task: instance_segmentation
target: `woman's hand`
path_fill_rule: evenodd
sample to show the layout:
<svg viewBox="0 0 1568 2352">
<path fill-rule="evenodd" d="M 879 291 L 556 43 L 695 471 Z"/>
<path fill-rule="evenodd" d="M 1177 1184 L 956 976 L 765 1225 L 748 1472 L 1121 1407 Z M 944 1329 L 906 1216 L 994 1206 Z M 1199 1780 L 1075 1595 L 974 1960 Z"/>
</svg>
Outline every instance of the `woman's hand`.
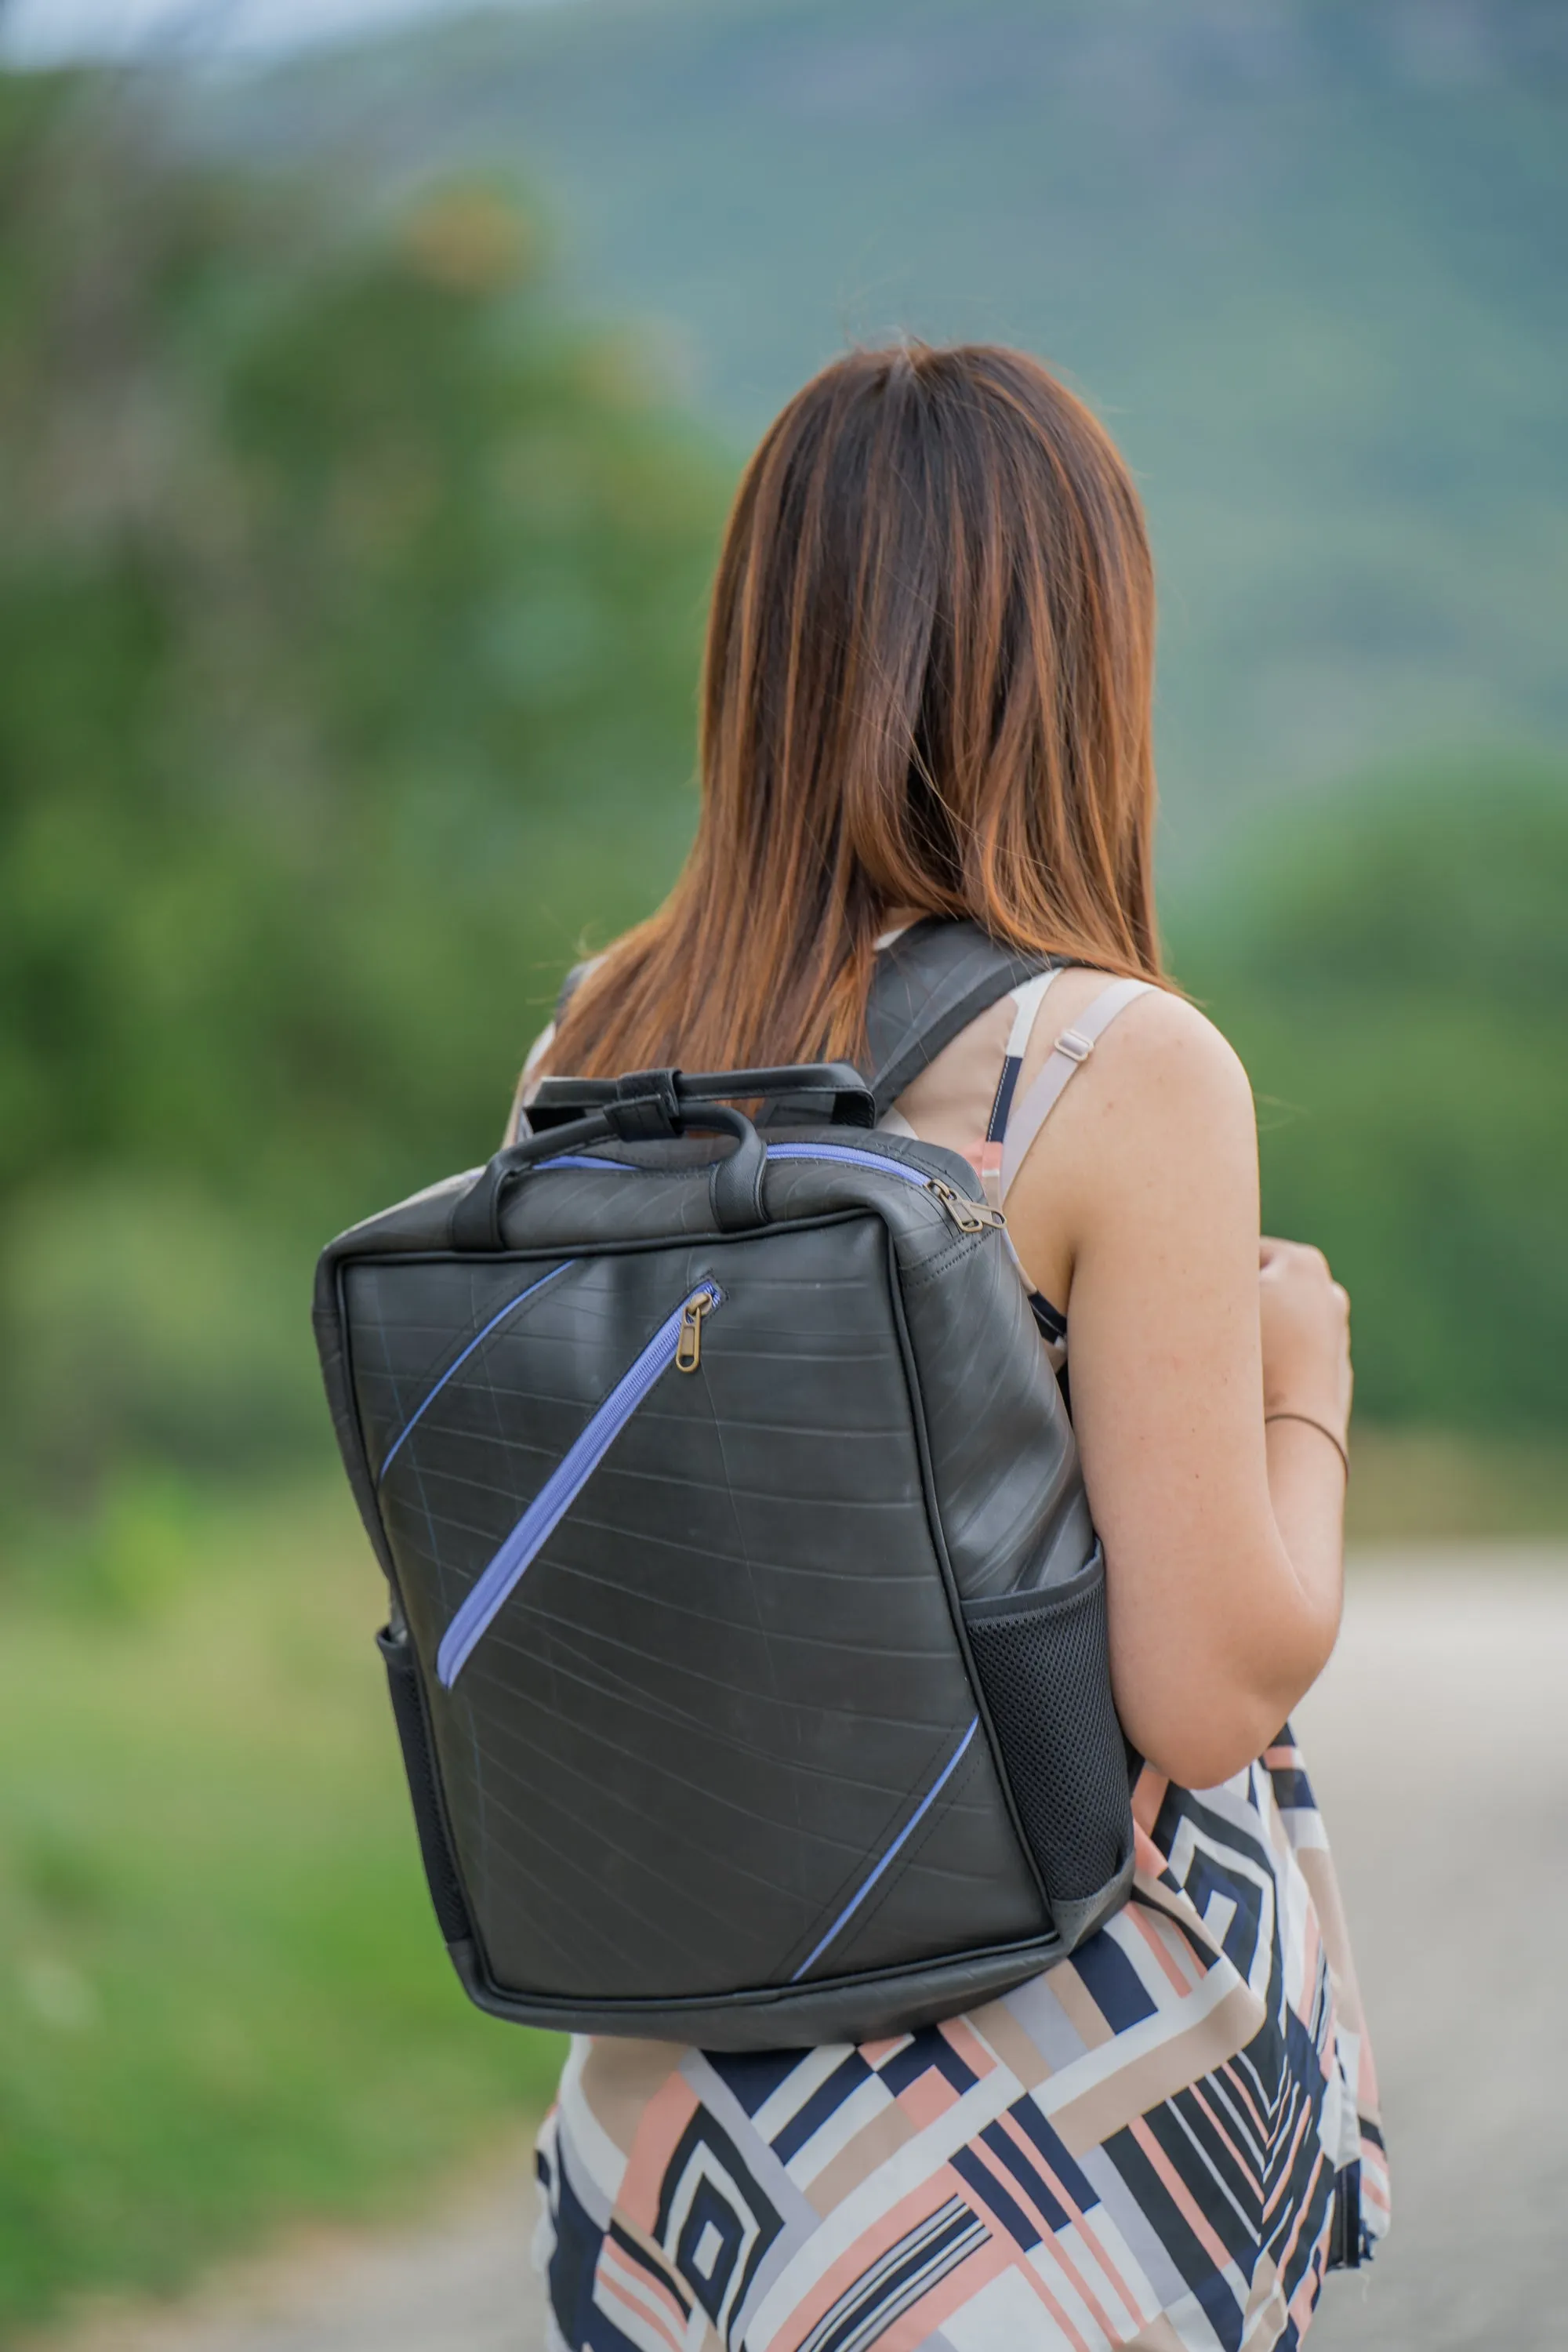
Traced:
<svg viewBox="0 0 1568 2352">
<path fill-rule="evenodd" d="M 1260 1243 L 1258 1286 L 1265 1414 L 1293 1412 L 1321 1422 L 1344 1441 L 1349 1423 L 1352 1382 L 1349 1337 L 1349 1297 L 1334 1280 L 1323 1254 L 1309 1245 L 1267 1237 Z"/>
</svg>

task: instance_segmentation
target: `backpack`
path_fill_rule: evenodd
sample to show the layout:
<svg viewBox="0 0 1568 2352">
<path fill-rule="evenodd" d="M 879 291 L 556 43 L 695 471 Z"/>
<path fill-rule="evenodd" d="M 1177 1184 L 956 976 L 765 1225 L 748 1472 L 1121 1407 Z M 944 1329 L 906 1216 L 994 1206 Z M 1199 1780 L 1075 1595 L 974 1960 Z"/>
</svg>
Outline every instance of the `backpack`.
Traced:
<svg viewBox="0 0 1568 2352">
<path fill-rule="evenodd" d="M 348 1476 L 391 1591 L 381 1643 L 435 1912 L 461 1982 L 481 2009 L 529 2025 L 745 2050 L 900 2034 L 998 1995 L 1073 1950 L 1125 1899 L 1131 1879 L 1131 1756 L 1110 1699 L 1103 1572 L 1068 1415 L 1003 1224 L 964 1158 L 874 1125 L 917 1073 L 976 1015 L 1045 966 L 961 923 L 922 922 L 879 956 L 866 1075 L 846 1064 L 543 1082 L 524 1139 L 339 1236 L 321 1257 L 314 1318 L 327 1389 Z"/>
</svg>

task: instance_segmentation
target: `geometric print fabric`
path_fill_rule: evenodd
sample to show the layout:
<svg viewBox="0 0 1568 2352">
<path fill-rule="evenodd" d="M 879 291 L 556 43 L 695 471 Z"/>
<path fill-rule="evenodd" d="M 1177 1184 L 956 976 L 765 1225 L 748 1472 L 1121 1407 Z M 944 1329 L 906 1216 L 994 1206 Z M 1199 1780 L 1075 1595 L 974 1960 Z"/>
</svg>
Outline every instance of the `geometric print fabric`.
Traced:
<svg viewBox="0 0 1568 2352">
<path fill-rule="evenodd" d="M 1389 2205 L 1373 2072 L 1323 1832 L 1300 1759 L 1288 1731 L 1265 1759 L 1218 1790 L 1185 1792 L 1145 1770 L 1137 1790 L 1138 1868 L 1132 1902 L 1069 1960 L 971 2015 L 884 2042 L 766 2053 L 703 2053 L 666 2045 L 576 2042 L 540 2146 L 543 2259 L 558 2352 L 1058 2352 L 1133 2346 L 1149 2352 L 1288 2352 L 1303 2339 L 1324 2278 L 1337 2195 L 1362 2250 L 1385 2231 Z"/>
</svg>

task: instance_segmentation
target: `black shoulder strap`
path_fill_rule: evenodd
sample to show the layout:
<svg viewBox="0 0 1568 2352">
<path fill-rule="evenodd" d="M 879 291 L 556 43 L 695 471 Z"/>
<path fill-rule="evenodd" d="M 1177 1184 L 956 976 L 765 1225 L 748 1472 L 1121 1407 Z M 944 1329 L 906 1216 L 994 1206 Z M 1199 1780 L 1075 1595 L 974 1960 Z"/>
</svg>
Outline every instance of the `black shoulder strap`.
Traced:
<svg viewBox="0 0 1568 2352">
<path fill-rule="evenodd" d="M 878 1118 L 882 1117 L 909 1084 L 974 1019 L 1015 988 L 1063 959 L 1021 952 L 994 940 L 972 921 L 931 918 L 911 926 L 879 954 L 868 1007 L 868 1047 L 862 1069 L 874 1096 Z"/>
<path fill-rule="evenodd" d="M 1017 985 L 1064 959 L 1026 953 L 1001 945 L 970 920 L 930 918 L 902 932 L 878 956 L 868 1007 L 868 1049 L 860 1068 L 874 1096 L 877 1117 L 882 1117 L 908 1085 L 973 1020 Z M 555 1019 L 559 1024 L 576 988 L 591 967 L 592 958 L 569 971 L 556 1003 Z"/>
</svg>

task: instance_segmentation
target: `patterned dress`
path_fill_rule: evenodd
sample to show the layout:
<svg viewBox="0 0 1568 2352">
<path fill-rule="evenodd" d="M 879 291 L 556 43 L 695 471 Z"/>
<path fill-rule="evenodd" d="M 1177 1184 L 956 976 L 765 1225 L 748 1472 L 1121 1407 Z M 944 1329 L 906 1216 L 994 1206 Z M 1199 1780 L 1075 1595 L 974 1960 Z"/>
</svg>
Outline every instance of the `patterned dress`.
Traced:
<svg viewBox="0 0 1568 2352">
<path fill-rule="evenodd" d="M 1268 1754 L 1217 1789 L 1187 1791 L 1145 1768 L 1134 1793 L 1137 1874 L 1129 1905 L 1069 1958 L 987 2006 L 918 2032 L 866 2043 L 734 2055 L 650 2042 L 576 2039 L 537 2149 L 542 2210 L 535 2253 L 548 2278 L 552 2352 L 1020 2352 L 1139 2347 L 1141 2352 L 1289 2352 L 1305 2336 L 1330 2260 L 1363 2261 L 1388 2227 L 1388 2189 L 1372 2061 L 1326 1834 L 1289 1727 Z M 1044 985 L 1034 983 L 969 1029 L 903 1098 L 889 1124 L 940 1140 L 985 1132 L 972 1155 L 994 1188 L 1007 1179 L 1002 1133 Z M 1052 1057 L 1023 1104 L 1053 1103 L 1068 1076 Z M 1040 1301 L 1042 1328 L 1058 1341 L 1063 1326 Z"/>
</svg>

